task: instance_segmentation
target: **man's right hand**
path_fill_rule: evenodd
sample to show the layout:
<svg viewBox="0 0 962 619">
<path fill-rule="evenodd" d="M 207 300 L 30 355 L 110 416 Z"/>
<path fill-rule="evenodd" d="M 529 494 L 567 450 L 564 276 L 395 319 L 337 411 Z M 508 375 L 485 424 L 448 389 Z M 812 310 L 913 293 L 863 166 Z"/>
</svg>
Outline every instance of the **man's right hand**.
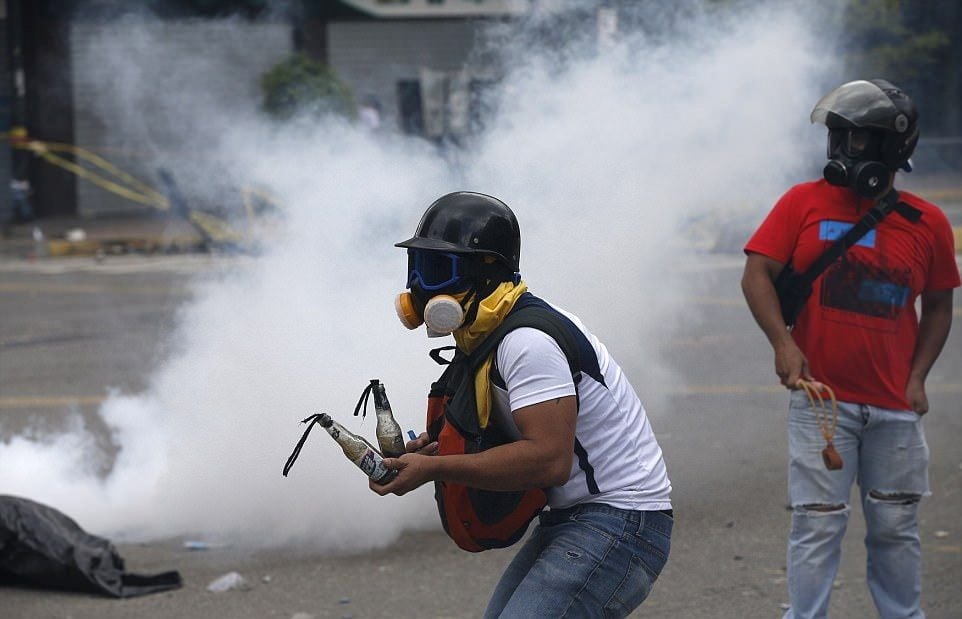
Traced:
<svg viewBox="0 0 962 619">
<path fill-rule="evenodd" d="M 797 389 L 799 379 L 814 381 L 810 373 L 808 362 L 805 356 L 793 340 L 789 339 L 775 347 L 775 371 L 779 378 L 782 385 L 789 389 Z"/>
<path fill-rule="evenodd" d="M 438 441 L 431 442 L 427 432 L 423 432 L 416 438 L 406 443 L 405 447 L 407 453 L 418 453 L 424 455 L 437 455 L 438 451 Z"/>
</svg>

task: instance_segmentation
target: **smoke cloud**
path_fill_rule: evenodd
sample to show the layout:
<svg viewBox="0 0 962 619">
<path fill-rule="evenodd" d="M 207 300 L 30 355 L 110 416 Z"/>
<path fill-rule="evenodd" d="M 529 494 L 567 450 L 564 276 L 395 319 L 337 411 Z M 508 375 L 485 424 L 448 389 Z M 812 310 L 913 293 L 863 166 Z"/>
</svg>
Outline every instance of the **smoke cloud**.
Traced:
<svg viewBox="0 0 962 619">
<path fill-rule="evenodd" d="M 144 393 L 113 393 L 99 411 L 119 452 L 106 476 L 99 472 L 104 456 L 81 426 L 48 438 L 16 437 L 0 446 L 0 477 L 3 492 L 25 495 L 62 509 L 92 530 L 137 540 L 190 534 L 252 547 L 295 543 L 329 551 L 386 546 L 404 530 L 440 528 L 429 487 L 403 497 L 378 497 L 325 433 L 316 429 L 288 479 L 279 473 L 302 429 L 300 418 L 326 411 L 351 429 L 373 438 L 373 417 L 362 423 L 349 415 L 369 377 L 383 380 L 402 428 L 422 429 L 426 389 L 440 371 L 425 352 L 440 343 L 399 326 L 392 299 L 404 286 L 406 257 L 392 244 L 411 235 L 426 205 L 450 190 L 469 189 L 500 196 L 517 212 L 523 232 L 522 271 L 532 291 L 578 314 L 618 358 L 656 421 L 663 385 L 680 381 L 657 355 L 656 347 L 690 312 L 685 300 L 696 294 L 674 268 L 693 258 L 691 223 L 702 218 L 769 206 L 798 173 L 811 148 L 807 115 L 821 88 L 813 25 L 795 10 L 759 5 L 725 18 L 689 2 L 682 13 L 639 15 L 638 24 L 599 47 L 589 32 L 575 31 L 568 46 L 537 39 L 543 14 L 493 34 L 510 69 L 493 98 L 486 128 L 453 159 L 422 140 L 385 132 L 373 133 L 336 119 L 275 126 L 257 113 L 256 83 L 245 100 L 229 87 L 232 67 L 213 64 L 167 41 L 164 24 L 126 20 L 96 48 L 105 83 L 116 93 L 99 113 L 112 119 L 114 133 L 151 146 L 153 156 L 175 172 L 187 192 L 215 200 L 223 188 L 251 185 L 267 188 L 284 206 L 284 217 L 268 234 L 263 251 L 195 284 L 195 298 L 181 309 L 169 346 L 173 353 L 156 368 Z M 203 163 L 166 153 L 194 150 L 204 153 Z"/>
</svg>

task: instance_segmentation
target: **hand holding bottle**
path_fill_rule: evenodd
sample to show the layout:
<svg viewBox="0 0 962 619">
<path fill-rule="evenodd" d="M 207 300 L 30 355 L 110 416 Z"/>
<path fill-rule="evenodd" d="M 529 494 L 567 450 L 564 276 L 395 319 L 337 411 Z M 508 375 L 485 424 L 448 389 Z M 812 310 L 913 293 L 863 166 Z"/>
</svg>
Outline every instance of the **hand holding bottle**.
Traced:
<svg viewBox="0 0 962 619">
<path fill-rule="evenodd" d="M 407 453 L 398 458 L 386 458 L 383 463 L 395 475 L 383 483 L 377 483 L 372 479 L 369 483 L 369 487 L 376 493 L 382 496 L 389 494 L 401 496 L 413 490 L 434 479 L 433 464 L 437 461 L 432 457 L 416 453 Z"/>
<path fill-rule="evenodd" d="M 385 465 L 385 458 L 395 459 L 412 452 L 422 455 L 436 455 L 438 451 L 438 442 L 430 442 L 426 432 L 405 444 L 401 428 L 394 417 L 383 384 L 377 379 L 371 379 L 368 386 L 363 391 L 354 412 L 355 416 L 362 412 L 366 415 L 366 405 L 369 398 L 373 395 L 377 420 L 376 427 L 377 440 L 380 450 L 369 443 L 362 437 L 349 431 L 325 413 L 313 415 L 302 421 L 309 424 L 284 467 L 284 475 L 287 475 L 298 455 L 313 425 L 320 425 L 336 440 L 347 458 L 357 466 L 371 479 L 371 483 L 377 485 L 385 484 L 396 477 L 398 473 L 391 467 Z"/>
<path fill-rule="evenodd" d="M 330 415 L 323 413 L 309 416 L 303 423 L 310 423 L 285 464 L 283 473 L 286 477 L 296 460 L 305 441 L 313 426 L 317 424 L 324 428 L 338 443 L 346 457 L 362 470 L 374 483 L 379 484 L 387 483 L 397 475 L 396 471 L 385 466 L 384 459 L 376 449 L 361 437 L 349 431 L 332 419 Z"/>
</svg>

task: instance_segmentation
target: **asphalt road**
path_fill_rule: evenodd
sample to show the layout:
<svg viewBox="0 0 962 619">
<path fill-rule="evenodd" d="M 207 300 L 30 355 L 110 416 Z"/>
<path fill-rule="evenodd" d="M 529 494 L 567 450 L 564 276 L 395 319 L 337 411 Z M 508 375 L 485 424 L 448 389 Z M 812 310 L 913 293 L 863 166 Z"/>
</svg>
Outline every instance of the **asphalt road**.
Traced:
<svg viewBox="0 0 962 619">
<path fill-rule="evenodd" d="M 691 301 L 701 317 L 683 334 L 674 334 L 659 342 L 671 364 L 688 378 L 686 385 L 667 385 L 651 418 L 665 453 L 673 483 L 676 524 L 670 560 L 648 601 L 634 614 L 639 617 L 732 618 L 778 617 L 786 600 L 784 539 L 789 523 L 785 494 L 785 441 L 786 393 L 777 387 L 771 369 L 771 354 L 739 296 L 740 256 L 712 255 L 680 269 L 704 282 L 704 294 Z M 0 587 L 0 616 L 19 618 L 203 617 L 207 619 L 269 617 L 444 617 L 479 617 L 489 594 L 513 550 L 465 554 L 439 532 L 408 533 L 387 549 L 353 556 L 319 556 L 297 549 L 258 552 L 232 548 L 188 551 L 180 538 L 149 544 L 120 544 L 119 549 L 130 571 L 146 573 L 178 569 L 186 582 L 180 590 L 121 601 L 88 595 Z M 92 425 L 98 423 L 94 413 L 108 384 L 133 392 L 143 388 L 153 362 L 164 354 L 164 340 L 177 308 L 191 297 L 186 280 L 207 269 L 205 256 L 119 257 L 96 263 L 86 258 L 42 262 L 0 261 L 0 440 L 5 441 L 28 427 L 56 429 L 66 406 L 79 406 Z M 930 619 L 962 618 L 962 448 L 962 328 L 957 324 L 928 384 L 932 410 L 924 419 L 932 454 L 930 471 L 932 494 L 921 506 L 924 571 L 924 607 Z M 876 615 L 865 584 L 862 517 L 856 505 L 845 540 L 842 565 L 832 600 L 832 617 L 870 617 Z M 216 594 L 205 591 L 210 581 L 231 570 L 246 577 L 250 589 Z M 956 322 L 962 314 L 962 295 L 956 295 Z"/>
</svg>

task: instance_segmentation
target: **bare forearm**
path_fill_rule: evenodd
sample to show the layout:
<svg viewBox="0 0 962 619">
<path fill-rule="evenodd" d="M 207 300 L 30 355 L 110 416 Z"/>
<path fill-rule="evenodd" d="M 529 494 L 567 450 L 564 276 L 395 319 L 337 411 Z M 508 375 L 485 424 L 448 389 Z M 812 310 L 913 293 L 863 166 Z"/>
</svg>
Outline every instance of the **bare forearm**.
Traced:
<svg viewBox="0 0 962 619">
<path fill-rule="evenodd" d="M 928 302 L 924 299 L 920 321 L 917 341 L 911 368 L 911 375 L 924 380 L 940 354 L 950 332 L 952 317 L 952 296 L 950 290 L 948 295 L 940 294 L 938 298 Z"/>
<path fill-rule="evenodd" d="M 805 356 L 795 343 L 785 326 L 774 283 L 778 273 L 784 266 L 777 261 L 758 254 L 749 254 L 742 280 L 742 289 L 752 314 L 773 348 L 775 372 L 782 384 L 790 389 L 797 388 L 798 380 L 802 378 L 812 380 Z"/>
<path fill-rule="evenodd" d="M 381 495 L 391 493 L 402 495 L 430 481 L 452 482 L 479 489 L 509 491 L 557 486 L 566 482 L 570 475 L 574 449 L 577 408 L 576 396 L 572 395 L 536 403 L 511 412 L 522 438 L 514 442 L 494 447 L 476 454 L 428 455 L 418 453 L 407 453 L 396 459 L 386 457 L 385 466 L 400 472 L 395 479 L 383 485 L 370 482 L 371 490 Z"/>
<path fill-rule="evenodd" d="M 554 455 L 537 447 L 532 441 L 520 440 L 473 454 L 437 456 L 429 458 L 430 478 L 439 481 L 446 481 L 484 490 L 508 491 L 550 487 L 564 483 L 570 474 L 571 454 Z"/>
<path fill-rule="evenodd" d="M 786 328 L 773 282 L 769 274 L 759 268 L 746 268 L 742 281 L 742 290 L 750 310 L 757 323 L 771 344 L 774 349 L 791 342 L 791 335 Z"/>
</svg>

